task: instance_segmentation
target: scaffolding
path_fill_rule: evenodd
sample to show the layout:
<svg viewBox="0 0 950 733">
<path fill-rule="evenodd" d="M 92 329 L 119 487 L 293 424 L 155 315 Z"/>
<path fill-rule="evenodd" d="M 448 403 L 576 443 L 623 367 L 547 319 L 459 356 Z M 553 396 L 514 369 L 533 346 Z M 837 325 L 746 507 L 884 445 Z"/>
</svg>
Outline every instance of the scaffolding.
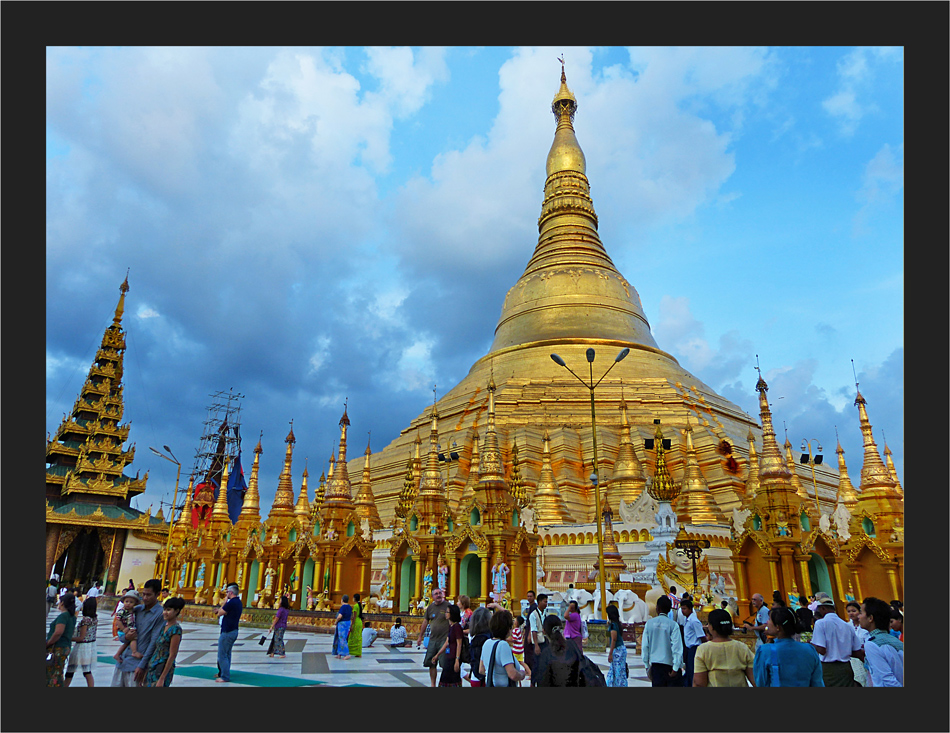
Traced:
<svg viewBox="0 0 950 733">
<path fill-rule="evenodd" d="M 211 468 L 217 454 L 222 427 L 226 422 L 224 455 L 228 457 L 228 464 L 232 463 L 240 449 L 240 419 L 241 407 L 240 400 L 246 396 L 233 391 L 233 387 L 226 391 L 220 391 L 210 394 L 211 403 L 207 409 L 209 414 L 203 424 L 203 431 L 199 446 L 196 450 L 192 473 L 195 477 L 196 483 L 204 480 Z"/>
</svg>

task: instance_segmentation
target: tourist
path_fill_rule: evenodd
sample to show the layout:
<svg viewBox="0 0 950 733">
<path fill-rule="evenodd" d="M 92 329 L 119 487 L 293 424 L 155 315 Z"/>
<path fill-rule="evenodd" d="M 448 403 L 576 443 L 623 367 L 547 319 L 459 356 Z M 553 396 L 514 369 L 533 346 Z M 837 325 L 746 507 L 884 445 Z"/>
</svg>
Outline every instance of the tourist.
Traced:
<svg viewBox="0 0 950 733">
<path fill-rule="evenodd" d="M 342 597 L 342 603 L 335 621 L 335 630 L 332 651 L 334 655 L 337 659 L 350 659 L 350 653 L 348 643 L 349 633 L 353 610 L 349 603 L 349 595 L 345 593 Z"/>
<path fill-rule="evenodd" d="M 707 630 L 709 642 L 699 646 L 695 654 L 692 687 L 742 687 L 755 686 L 753 670 L 753 653 L 746 644 L 729 638 L 733 631 L 733 618 L 727 609 L 717 609 L 709 613 Z"/>
<path fill-rule="evenodd" d="M 287 595 L 282 595 L 275 615 L 269 631 L 273 633 L 267 656 L 269 657 L 286 658 L 284 636 L 287 626 L 290 607 L 290 603 Z"/>
<path fill-rule="evenodd" d="M 481 670 L 476 660 L 480 660 L 484 643 L 491 638 L 490 621 L 493 616 L 492 612 L 486 607 L 480 607 L 474 610 L 470 623 L 470 657 L 472 661 L 469 682 L 472 687 L 485 687 L 485 674 Z"/>
<path fill-rule="evenodd" d="M 606 684 L 610 687 L 628 687 L 627 651 L 622 636 L 622 627 L 618 607 L 613 605 L 607 606 L 609 643 L 607 662 L 610 666 L 606 678 Z"/>
<path fill-rule="evenodd" d="M 692 600 L 686 600 L 681 603 L 680 609 L 686 619 L 683 625 L 684 639 L 685 671 L 684 687 L 691 687 L 694 673 L 694 658 L 706 635 L 702 624 L 694 612 Z"/>
<path fill-rule="evenodd" d="M 183 632 L 178 620 L 181 612 L 185 605 L 184 599 L 175 597 L 162 605 L 162 615 L 165 623 L 157 640 L 145 680 L 145 687 L 166 687 L 171 686 L 175 668 L 175 664 Z"/>
<path fill-rule="evenodd" d="M 60 600 L 58 607 L 59 615 L 51 622 L 46 639 L 47 655 L 47 686 L 52 687 L 64 686 L 64 671 L 70 652 L 76 623 L 75 610 L 75 597 L 70 593 L 65 593 Z"/>
<path fill-rule="evenodd" d="M 683 680 L 681 672 L 683 665 L 682 639 L 678 624 L 668 617 L 673 605 L 668 595 L 658 597 L 656 604 L 656 616 L 649 619 L 644 626 L 641 639 L 641 658 L 648 673 L 653 687 L 681 687 Z"/>
<path fill-rule="evenodd" d="M 536 676 L 538 661 L 543 650 L 547 644 L 543 628 L 543 615 L 547 606 L 548 598 L 546 594 L 542 593 L 537 595 L 536 607 L 529 615 L 528 620 L 529 637 L 526 645 L 526 649 L 530 648 L 533 653 L 530 660 L 531 668 L 531 686 L 537 686 Z"/>
<path fill-rule="evenodd" d="M 513 625 L 510 636 L 511 640 L 510 643 L 514 657 L 518 662 L 520 666 L 524 667 L 524 620 L 522 616 L 518 615 L 513 617 Z"/>
<path fill-rule="evenodd" d="M 797 620 L 793 612 L 786 607 L 781 606 L 772 609 L 769 614 L 765 632 L 776 639 L 773 643 L 757 647 L 753 663 L 755 685 L 759 687 L 824 687 L 822 665 L 815 647 L 808 643 L 797 642 L 792 638 L 798 630 Z"/>
<path fill-rule="evenodd" d="M 406 627 L 402 626 L 401 618 L 397 617 L 394 624 L 391 629 L 390 634 L 390 647 L 403 647 L 406 641 L 407 633 Z"/>
<path fill-rule="evenodd" d="M 124 650 L 117 661 L 111 683 L 111 687 L 133 687 L 142 685 L 154 647 L 163 626 L 162 606 L 157 602 L 162 583 L 157 579 L 151 579 L 145 582 L 140 597 L 142 602 L 135 612 L 135 628 L 126 632 L 126 641 L 136 641 L 140 658 L 133 657 L 129 647 Z"/>
<path fill-rule="evenodd" d="M 463 631 L 468 632 L 469 625 L 473 611 L 471 607 L 471 601 L 468 595 L 463 594 L 458 597 L 458 605 L 460 608 L 462 619 L 461 623 Z"/>
<path fill-rule="evenodd" d="M 564 625 L 563 634 L 568 643 L 573 645 L 578 652 L 583 655 L 583 632 L 579 610 L 579 606 L 577 600 L 570 600 L 564 618 Z"/>
<path fill-rule="evenodd" d="M 463 632 L 461 626 L 461 611 L 457 605 L 450 604 L 446 612 L 446 620 L 449 624 L 449 630 L 444 641 L 438 651 L 438 657 L 441 661 L 442 673 L 439 682 L 440 687 L 462 687 L 461 666 L 461 653 Z"/>
<path fill-rule="evenodd" d="M 46 593 L 46 597 L 47 617 L 55 604 L 57 604 L 58 594 L 56 581 L 49 579 Z"/>
<path fill-rule="evenodd" d="M 869 636 L 869 632 L 858 624 L 858 618 L 861 608 L 861 604 L 856 601 L 849 601 L 846 605 L 846 612 L 863 651 Z M 864 661 L 852 656 L 850 661 L 854 675 L 856 685 L 863 687 L 869 687 L 868 668 L 865 651 L 865 657 Z"/>
<path fill-rule="evenodd" d="M 372 646 L 378 636 L 378 631 L 371 627 L 371 621 L 366 621 L 361 635 L 362 637 L 362 647 L 368 648 Z"/>
<path fill-rule="evenodd" d="M 538 658 L 532 679 L 533 684 L 540 687 L 579 687 L 581 663 L 584 659 L 573 644 L 569 644 L 563 635 L 561 619 L 554 615 L 545 616 L 543 627 L 545 635 L 548 641 Z"/>
<path fill-rule="evenodd" d="M 814 632 L 810 643 L 816 648 L 822 663 L 824 686 L 829 687 L 833 686 L 848 687 L 855 686 L 854 674 L 850 660 L 852 656 L 862 660 L 865 654 L 861 649 L 861 643 L 857 637 L 851 624 L 839 617 L 835 610 L 835 604 L 832 598 L 826 594 L 819 594 L 819 604 L 816 611 L 817 618 L 814 625 Z"/>
<path fill-rule="evenodd" d="M 226 587 L 226 602 L 214 611 L 218 617 L 222 617 L 217 652 L 217 663 L 219 671 L 215 678 L 215 682 L 226 683 L 230 681 L 230 673 L 232 649 L 238 635 L 238 628 L 243 605 L 239 597 L 240 590 L 238 586 L 232 583 Z"/>
<path fill-rule="evenodd" d="M 767 640 L 767 625 L 769 617 L 769 610 L 764 604 L 764 599 L 761 594 L 755 593 L 752 598 L 751 606 L 755 615 L 755 625 L 752 624 L 747 620 L 742 623 L 755 632 L 757 639 L 754 647 L 757 651 Z"/>
<path fill-rule="evenodd" d="M 874 597 L 864 598 L 858 617 L 858 623 L 870 634 L 865 646 L 865 652 L 869 670 L 871 687 L 904 687 L 904 660 L 903 643 L 889 633 L 892 609 L 887 603 Z"/>
<path fill-rule="evenodd" d="M 803 632 L 812 631 L 814 623 L 814 613 L 807 605 L 808 602 L 805 596 L 800 596 L 800 605 L 795 611 L 799 624 Z"/>
<path fill-rule="evenodd" d="M 134 634 L 128 633 L 136 630 L 136 613 L 144 609 L 141 596 L 137 590 L 126 591 L 121 599 L 122 608 L 115 616 L 113 623 L 114 637 L 120 642 L 120 646 L 113 658 L 118 662 L 127 647 L 134 659 L 142 659 L 142 654 L 138 652 L 138 645 Z"/>
<path fill-rule="evenodd" d="M 425 621 L 421 627 L 416 647 L 419 648 L 427 631 L 429 631 L 429 639 L 423 661 L 423 666 L 429 669 L 431 687 L 436 687 L 437 668 L 439 660 L 438 652 L 448 635 L 449 627 L 449 622 L 446 615 L 449 605 L 444 596 L 444 591 L 437 587 L 432 590 L 432 601 L 424 612 Z"/>
<path fill-rule="evenodd" d="M 77 625 L 73 638 L 73 646 L 68 659 L 65 675 L 65 686 L 69 687 L 77 667 L 79 667 L 86 680 L 87 687 L 94 687 L 93 670 L 96 660 L 96 639 L 98 622 L 97 617 L 97 596 L 91 596 L 86 598 L 82 605 L 82 617 Z"/>
<path fill-rule="evenodd" d="M 353 615 L 349 633 L 348 644 L 351 656 L 362 657 L 362 636 L 363 623 L 362 614 L 364 609 L 360 599 L 360 594 L 356 593 L 353 597 Z"/>
<path fill-rule="evenodd" d="M 497 687 L 511 686 L 525 677 L 525 672 L 515 660 L 510 646 L 506 640 L 513 625 L 513 616 L 506 610 L 502 609 L 492 613 L 488 624 L 491 637 L 481 645 L 478 667 L 478 675 L 484 682 L 484 686 Z M 482 620 L 473 615 L 473 625 Z M 474 655 L 474 641 L 471 651 Z"/>
</svg>

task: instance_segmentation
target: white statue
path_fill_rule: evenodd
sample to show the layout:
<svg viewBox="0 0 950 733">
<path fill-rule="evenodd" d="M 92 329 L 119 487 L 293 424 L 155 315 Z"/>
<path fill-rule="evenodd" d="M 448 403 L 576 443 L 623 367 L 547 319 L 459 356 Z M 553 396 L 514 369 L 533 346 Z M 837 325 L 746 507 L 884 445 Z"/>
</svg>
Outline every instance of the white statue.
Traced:
<svg viewBox="0 0 950 733">
<path fill-rule="evenodd" d="M 744 530 L 744 526 L 745 522 L 751 513 L 751 510 L 735 508 L 732 511 L 733 523 L 733 527 L 737 535 L 741 535 Z"/>
<path fill-rule="evenodd" d="M 627 589 L 621 589 L 616 592 L 614 598 L 617 602 L 622 623 L 638 623 L 645 622 L 649 617 L 649 610 L 647 605 L 634 591 Z"/>
<path fill-rule="evenodd" d="M 601 597 L 599 582 L 592 595 L 593 597 L 593 616 L 596 620 L 602 618 L 602 615 L 599 609 Z M 607 605 L 609 605 L 615 598 L 614 594 L 609 589 L 606 590 L 607 598 Z"/>
<path fill-rule="evenodd" d="M 819 527 L 821 532 L 827 535 L 831 535 L 831 525 L 832 515 L 828 513 L 821 513 L 819 520 Z"/>
<path fill-rule="evenodd" d="M 530 506 L 522 508 L 521 517 L 521 523 L 528 531 L 532 531 L 536 528 L 535 517 L 535 510 Z"/>
<path fill-rule="evenodd" d="M 620 516 L 625 524 L 647 524 L 656 514 L 659 509 L 659 503 L 655 500 L 644 490 L 633 503 L 627 504 L 622 498 L 620 502 L 619 511 Z"/>
<path fill-rule="evenodd" d="M 839 503 L 835 509 L 834 516 L 838 536 L 842 541 L 847 542 L 851 536 L 849 526 L 851 516 L 844 504 Z"/>
<path fill-rule="evenodd" d="M 567 595 L 567 599 L 576 601 L 580 610 L 581 615 L 585 620 L 590 619 L 593 615 L 593 596 L 588 590 L 573 588 L 568 590 Z"/>
<path fill-rule="evenodd" d="M 725 585 L 725 574 L 719 574 L 718 579 L 715 585 L 714 589 L 714 593 L 719 596 L 723 598 L 726 594 Z"/>
</svg>

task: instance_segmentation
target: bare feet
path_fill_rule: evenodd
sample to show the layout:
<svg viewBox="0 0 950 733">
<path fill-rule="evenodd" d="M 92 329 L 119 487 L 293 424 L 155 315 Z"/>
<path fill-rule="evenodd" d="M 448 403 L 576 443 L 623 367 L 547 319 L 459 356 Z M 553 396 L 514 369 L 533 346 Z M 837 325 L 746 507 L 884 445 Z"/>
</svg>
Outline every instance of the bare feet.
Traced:
<svg viewBox="0 0 950 733">
<path fill-rule="evenodd" d="M 351 657 L 351 655 L 347 655 L 340 658 L 343 660 L 349 660 Z"/>
<path fill-rule="evenodd" d="M 282 659 L 286 658 L 286 655 L 278 655 L 276 658 Z"/>
<path fill-rule="evenodd" d="M 143 658 L 143 654 L 137 651 L 131 653 L 133 658 L 139 659 Z"/>
<path fill-rule="evenodd" d="M 214 679 L 216 683 L 226 683 L 227 681 L 219 677 L 218 677 Z"/>
<path fill-rule="evenodd" d="M 118 651 L 113 657 L 116 661 L 120 661 L 121 655 Z"/>
</svg>

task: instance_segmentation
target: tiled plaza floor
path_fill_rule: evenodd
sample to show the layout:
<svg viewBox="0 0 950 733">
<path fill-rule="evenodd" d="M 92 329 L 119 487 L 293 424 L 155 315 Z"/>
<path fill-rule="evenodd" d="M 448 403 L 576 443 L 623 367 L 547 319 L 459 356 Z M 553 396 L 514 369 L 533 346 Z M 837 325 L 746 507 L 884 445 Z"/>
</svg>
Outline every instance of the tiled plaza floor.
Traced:
<svg viewBox="0 0 950 733">
<path fill-rule="evenodd" d="M 391 650 L 383 638 L 364 650 L 362 657 L 339 661 L 331 653 L 331 635 L 288 631 L 285 635 L 286 659 L 273 659 L 266 656 L 266 647 L 258 644 L 264 629 L 242 628 L 232 651 L 231 683 L 215 683 L 218 626 L 184 622 L 182 640 L 176 663 L 173 687 L 246 687 L 348 687 L 359 686 L 382 687 L 425 687 L 429 685 L 429 672 L 421 666 L 425 650 L 406 647 Z M 97 640 L 98 662 L 93 673 L 95 686 L 110 686 L 115 664 L 113 657 L 120 644 L 112 639 L 110 614 L 100 613 Z M 629 686 L 651 686 L 639 658 L 628 648 Z M 585 654 L 595 662 L 605 674 L 608 668 L 606 652 L 585 649 Z M 72 682 L 73 687 L 86 687 L 85 677 L 77 673 Z M 55 616 L 55 609 L 47 619 L 46 628 Z"/>
</svg>

